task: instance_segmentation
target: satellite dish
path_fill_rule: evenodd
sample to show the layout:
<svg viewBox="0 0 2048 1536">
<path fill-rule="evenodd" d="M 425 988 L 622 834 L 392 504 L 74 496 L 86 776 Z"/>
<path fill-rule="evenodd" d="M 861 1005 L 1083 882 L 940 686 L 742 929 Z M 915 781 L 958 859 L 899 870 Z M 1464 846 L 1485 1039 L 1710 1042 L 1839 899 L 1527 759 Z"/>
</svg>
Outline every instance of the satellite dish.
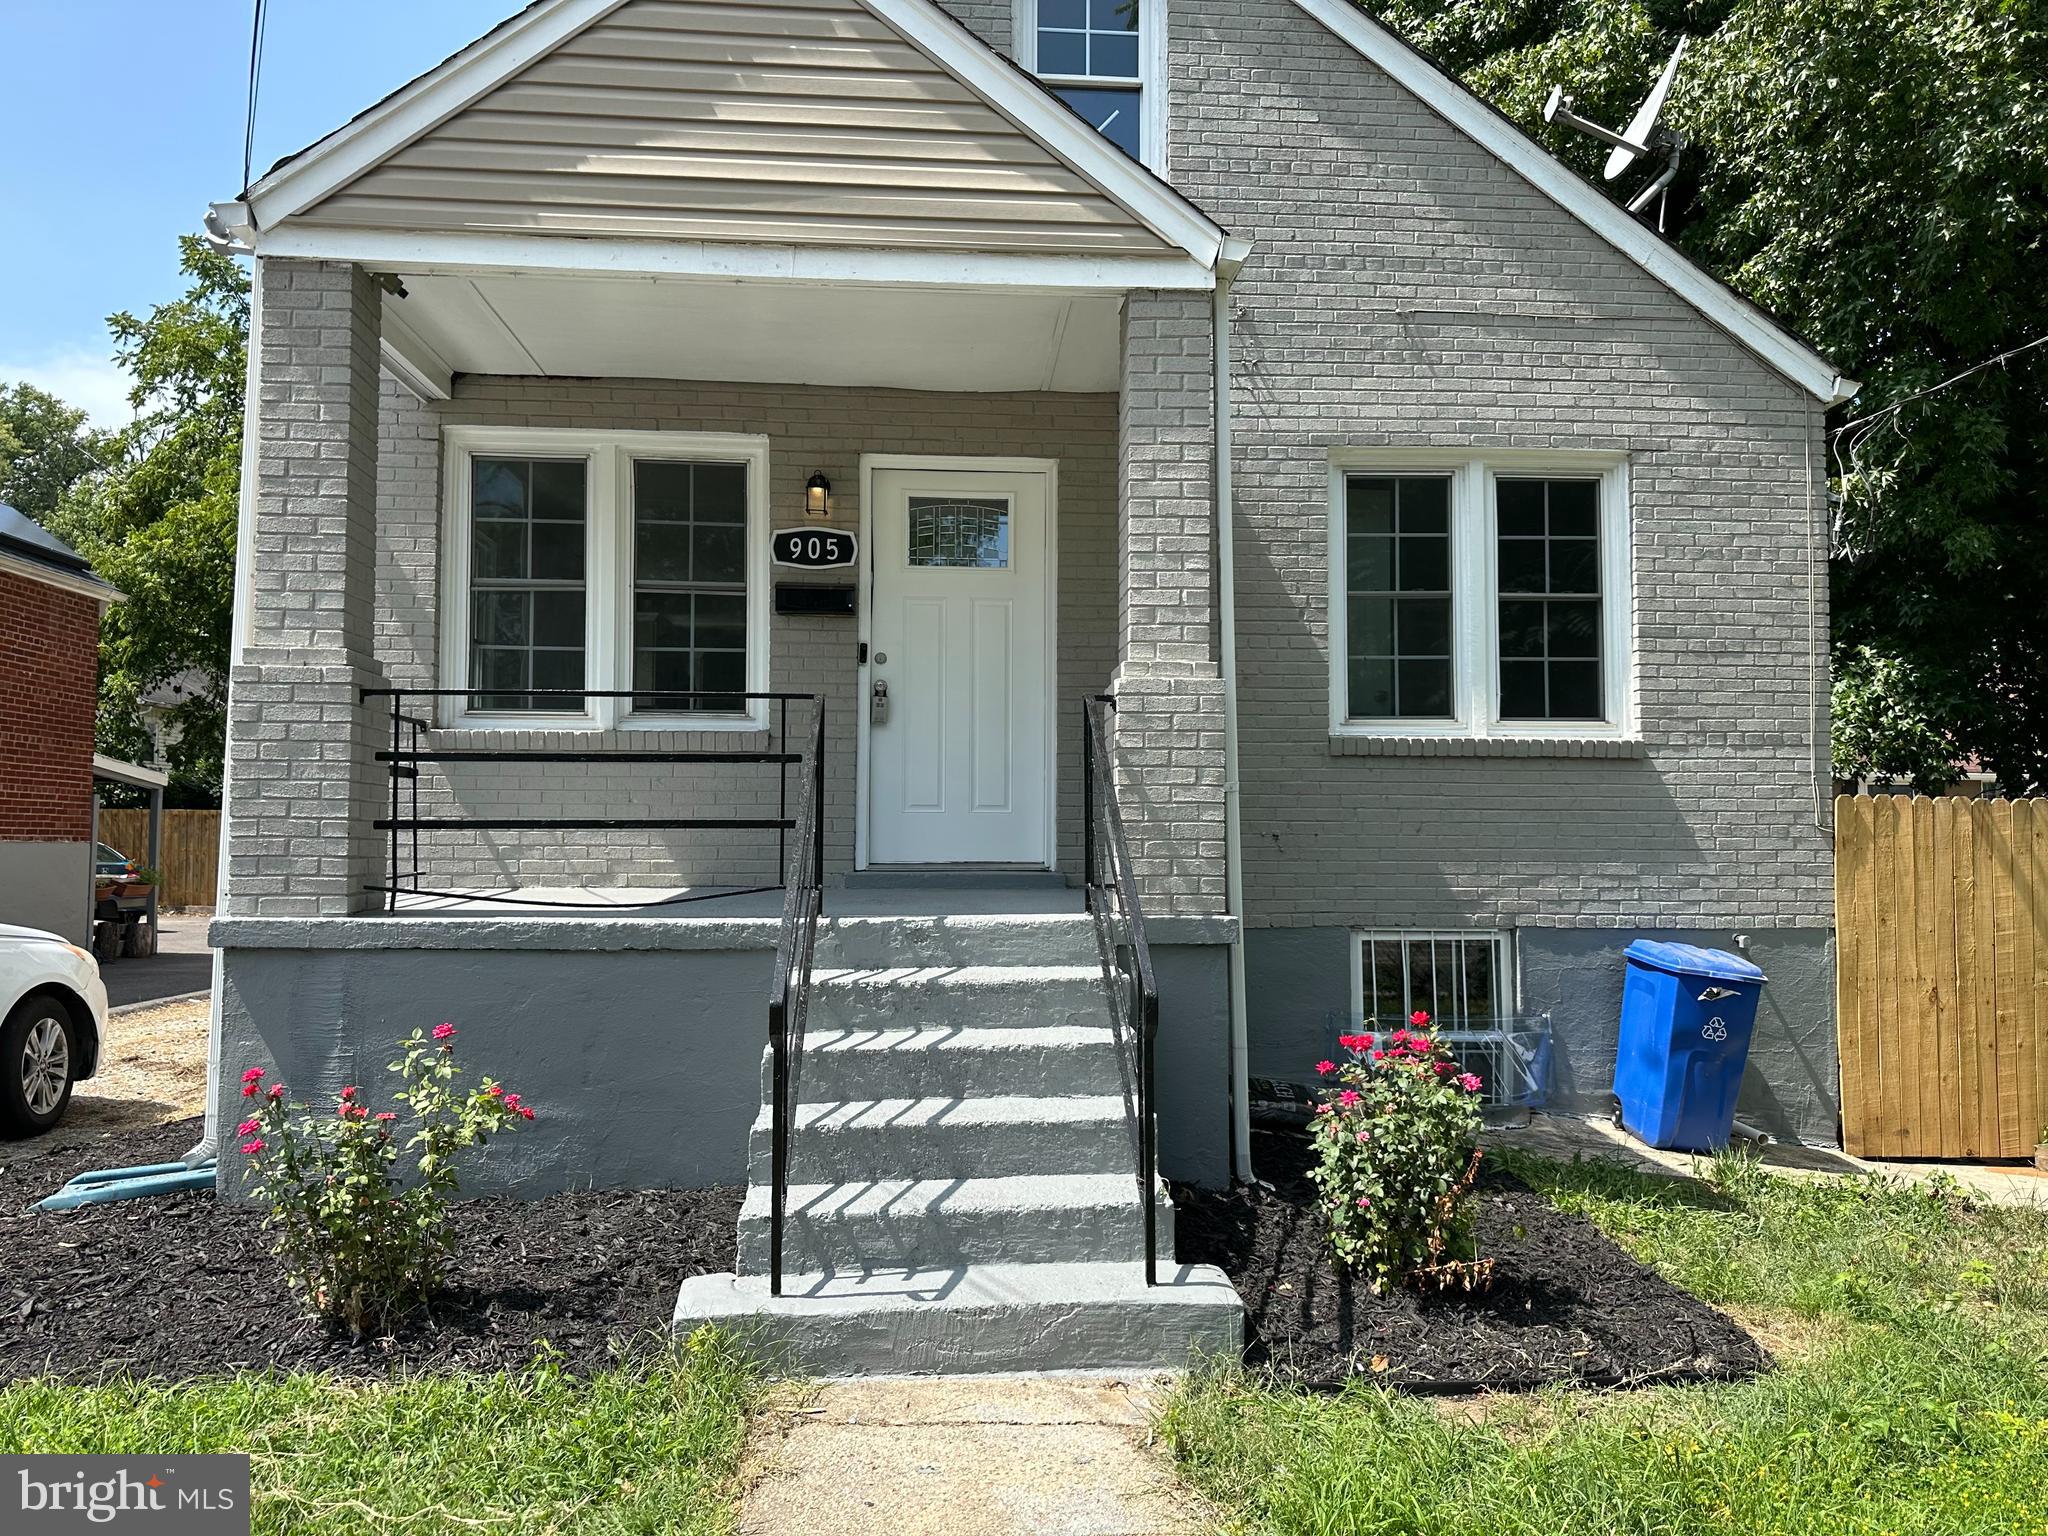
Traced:
<svg viewBox="0 0 2048 1536">
<path fill-rule="evenodd" d="M 1604 170 L 1604 180 L 1612 181 L 1642 158 L 1662 151 L 1665 163 L 1656 175 L 1627 202 L 1629 213 L 1639 213 L 1656 201 L 1658 229 L 1662 230 L 1669 187 L 1676 178 L 1686 141 L 1684 136 L 1659 125 L 1658 119 L 1673 86 L 1688 40 L 1682 37 L 1665 67 L 1625 132 L 1619 133 L 1575 112 L 1573 98 L 1560 86 L 1553 86 L 1542 111 L 1543 121 L 1562 124 L 1612 146 Z"/>
<path fill-rule="evenodd" d="M 1648 152 L 1650 139 L 1667 98 L 1674 84 L 1678 67 L 1687 46 L 1687 39 L 1682 36 L 1656 83 L 1621 136 L 1628 143 L 1614 147 L 1607 160 L 1603 172 L 1603 180 L 1612 181 L 1630 167 L 1640 155 Z"/>
</svg>

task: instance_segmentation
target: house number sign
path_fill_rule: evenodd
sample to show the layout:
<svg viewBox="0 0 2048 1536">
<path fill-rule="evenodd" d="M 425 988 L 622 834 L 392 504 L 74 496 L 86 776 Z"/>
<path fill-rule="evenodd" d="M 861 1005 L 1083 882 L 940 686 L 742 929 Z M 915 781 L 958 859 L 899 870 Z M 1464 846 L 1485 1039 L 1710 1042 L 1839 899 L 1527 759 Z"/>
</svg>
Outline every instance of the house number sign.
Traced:
<svg viewBox="0 0 2048 1536">
<path fill-rule="evenodd" d="M 857 536 L 850 532 L 808 527 L 794 527 L 775 530 L 772 536 L 772 556 L 774 565 L 813 570 L 849 567 L 856 563 L 858 548 Z"/>
</svg>

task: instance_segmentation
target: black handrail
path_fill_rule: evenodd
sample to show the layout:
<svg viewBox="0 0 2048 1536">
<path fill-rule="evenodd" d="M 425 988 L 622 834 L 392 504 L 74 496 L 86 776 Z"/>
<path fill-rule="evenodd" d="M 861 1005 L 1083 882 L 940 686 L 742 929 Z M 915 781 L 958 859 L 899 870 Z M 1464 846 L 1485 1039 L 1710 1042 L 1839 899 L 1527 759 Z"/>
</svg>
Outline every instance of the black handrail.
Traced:
<svg viewBox="0 0 2048 1536">
<path fill-rule="evenodd" d="M 422 688 L 366 687 L 359 693 L 362 701 L 390 699 L 390 746 L 373 754 L 375 761 L 389 765 L 389 815 L 372 822 L 373 829 L 388 834 L 386 882 L 365 887 L 385 897 L 385 911 L 396 913 L 401 894 L 459 896 L 466 893 L 433 891 L 422 887 L 421 831 L 772 830 L 777 834 L 777 868 L 786 862 L 788 836 L 798 825 L 788 812 L 788 769 L 804 761 L 803 754 L 788 750 L 789 704 L 817 701 L 810 693 L 650 688 L 623 690 L 540 688 Z M 512 763 L 761 764 L 778 768 L 778 814 L 772 817 L 423 816 L 420 811 L 419 784 L 422 763 Z M 774 750 L 606 748 L 502 749 L 472 746 L 440 750 L 422 744 L 433 722 L 405 709 L 407 699 L 513 698 L 574 704 L 593 699 L 654 700 L 665 705 L 695 700 L 762 702 L 775 707 Z M 643 903 L 602 903 L 606 911 L 627 911 L 774 890 L 772 885 L 739 890 L 719 889 Z M 562 903 L 468 893 L 466 898 L 504 905 L 561 907 Z M 533 729 L 544 730 L 557 721 L 555 713 L 534 711 L 529 718 Z M 409 834 L 411 864 L 400 868 L 401 834 Z M 672 727 L 687 732 L 699 721 L 677 715 Z M 410 782 L 410 799 L 402 814 L 401 785 Z"/>
<path fill-rule="evenodd" d="M 1139 1191 L 1144 1220 L 1146 1284 L 1157 1285 L 1158 1246 L 1154 1182 L 1158 1154 L 1154 1111 L 1155 1047 L 1159 1016 L 1158 991 L 1147 940 L 1144 916 L 1131 864 L 1109 748 L 1106 717 L 1115 707 L 1113 696 L 1101 695 L 1082 703 L 1085 900 L 1094 923 L 1114 1020 L 1120 1034 L 1131 1038 L 1135 1046 L 1134 1111 Z"/>
<path fill-rule="evenodd" d="M 772 1066 L 771 1142 L 770 1293 L 780 1297 L 783 1285 L 783 1256 L 792 1116 L 797 1106 L 818 921 L 823 911 L 824 703 L 818 703 L 808 753 L 810 770 L 803 779 L 795 815 L 796 839 L 785 875 L 784 913 L 768 998 L 768 1024 Z"/>
</svg>

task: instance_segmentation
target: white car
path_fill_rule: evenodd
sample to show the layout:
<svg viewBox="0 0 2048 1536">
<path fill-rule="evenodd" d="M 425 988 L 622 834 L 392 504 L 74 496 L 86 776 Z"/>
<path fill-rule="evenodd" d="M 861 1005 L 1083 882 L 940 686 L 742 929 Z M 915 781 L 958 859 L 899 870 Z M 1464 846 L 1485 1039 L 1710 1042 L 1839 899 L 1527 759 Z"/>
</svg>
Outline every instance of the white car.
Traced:
<svg viewBox="0 0 2048 1536">
<path fill-rule="evenodd" d="M 93 1076 L 104 1057 L 108 1033 L 107 995 L 93 953 L 53 933 L 0 924 L 0 1137 L 24 1137 L 50 1130 L 63 1116 L 76 1083 Z"/>
</svg>

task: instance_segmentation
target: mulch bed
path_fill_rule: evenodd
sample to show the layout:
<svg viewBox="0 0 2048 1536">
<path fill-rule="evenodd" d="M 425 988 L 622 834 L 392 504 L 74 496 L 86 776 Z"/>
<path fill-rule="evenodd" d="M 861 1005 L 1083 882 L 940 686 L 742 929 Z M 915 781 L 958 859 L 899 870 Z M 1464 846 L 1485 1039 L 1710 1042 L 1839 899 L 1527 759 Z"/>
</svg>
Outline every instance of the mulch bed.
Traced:
<svg viewBox="0 0 2048 1536">
<path fill-rule="evenodd" d="M 1226 1192 L 1175 1187 L 1178 1259 L 1216 1265 L 1226 1271 L 1247 1306 L 1247 1360 L 1296 1385 L 1328 1389 L 1360 1377 L 1419 1392 L 1514 1391 L 1556 1383 L 1609 1386 L 1746 1378 L 1771 1367 L 1767 1351 L 1728 1317 L 1655 1274 L 1581 1217 L 1564 1213 L 1514 1179 L 1490 1171 L 1482 1177 L 1476 1226 L 1479 1254 L 1495 1258 L 1492 1284 L 1484 1292 L 1422 1295 L 1396 1290 L 1379 1297 L 1335 1268 L 1315 1208 L 1307 1138 L 1301 1133 L 1259 1132 L 1254 1136 L 1254 1167 L 1272 1189 L 1249 1186 Z"/>
<path fill-rule="evenodd" d="M 77 1171 L 173 1160 L 200 1137 L 200 1121 L 193 1119 L 142 1131 L 58 1133 L 31 1143 L 0 1143 L 0 1381 L 40 1375 L 86 1380 L 122 1375 L 170 1380 L 247 1368 L 327 1371 L 377 1377 L 401 1368 L 521 1369 L 544 1339 L 572 1371 L 589 1372 L 649 1343 L 667 1324 L 683 1277 L 733 1268 L 740 1190 L 569 1193 L 531 1201 L 480 1198 L 455 1207 L 460 1246 L 449 1292 L 430 1312 L 385 1339 L 359 1342 L 311 1317 L 285 1287 L 256 1212 L 199 1195 L 157 1197 L 47 1214 L 31 1207 Z"/>
</svg>

